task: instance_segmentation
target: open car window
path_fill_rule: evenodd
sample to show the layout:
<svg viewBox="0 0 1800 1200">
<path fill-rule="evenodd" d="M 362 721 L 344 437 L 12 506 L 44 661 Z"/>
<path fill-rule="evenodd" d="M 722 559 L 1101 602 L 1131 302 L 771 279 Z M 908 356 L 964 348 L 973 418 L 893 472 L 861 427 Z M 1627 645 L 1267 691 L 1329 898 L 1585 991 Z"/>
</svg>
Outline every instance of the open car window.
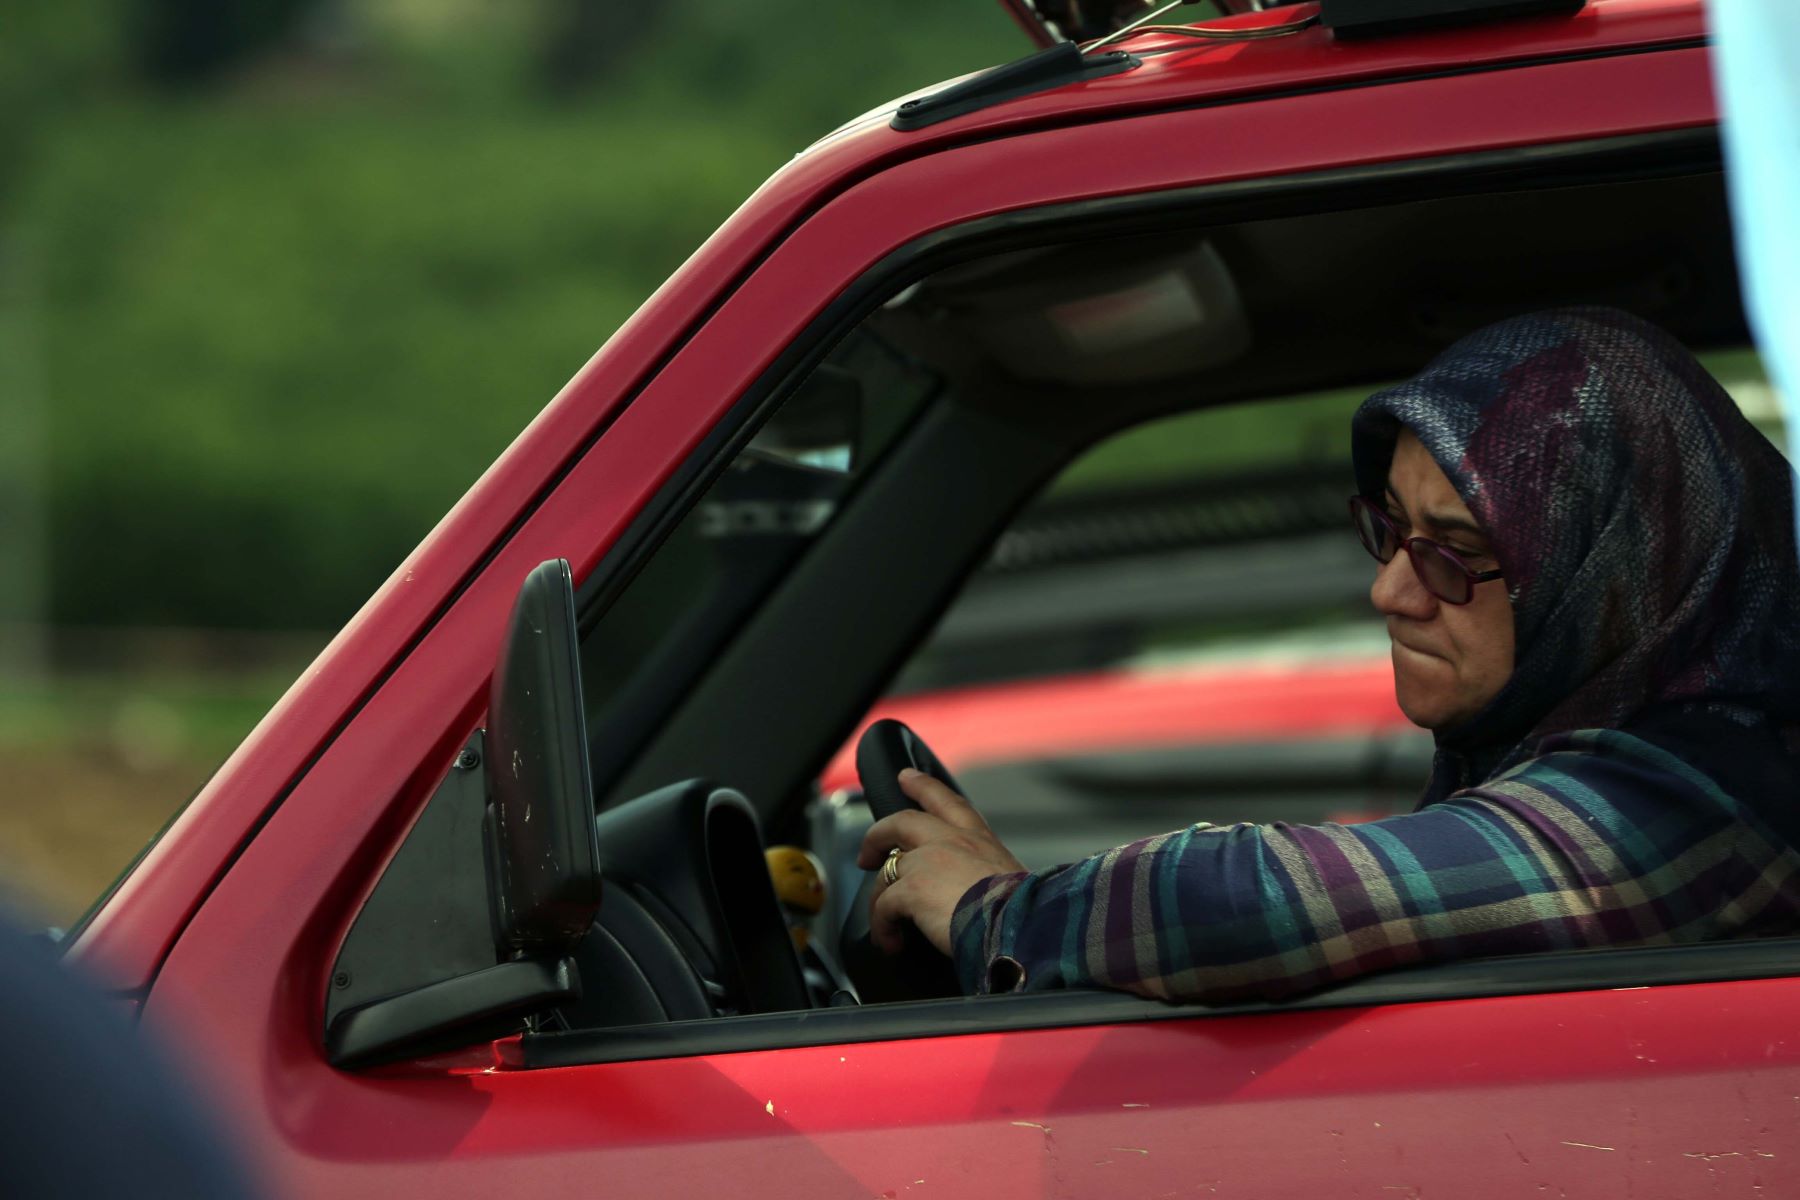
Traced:
<svg viewBox="0 0 1800 1200">
<path fill-rule="evenodd" d="M 1217 407 L 1155 420 L 1107 439 L 1072 462 L 1005 530 L 874 712 L 903 720 L 943 755 L 996 831 L 1028 867 L 1047 867 L 1197 821 L 1357 821 L 1409 809 L 1429 761 L 1430 739 L 1405 721 L 1393 704 L 1385 630 L 1366 601 L 1373 566 L 1348 530 L 1348 420 L 1363 392 L 1347 390 Z M 854 785 L 840 761 L 827 770 L 825 791 Z"/>
<path fill-rule="evenodd" d="M 903 719 L 945 756 L 996 831 L 1028 866 L 1042 868 L 1197 821 L 1359 822 L 1411 810 L 1430 767 L 1431 738 L 1406 720 L 1393 701 L 1388 637 L 1367 596 L 1375 568 L 1351 532 L 1345 501 L 1352 490 L 1348 434 L 1351 415 L 1371 387 L 1239 403 L 1164 417 L 1114 435 L 1077 457 L 1013 520 L 870 716 Z M 1755 351 L 1725 346 L 1701 355 L 1747 415 L 1780 446 L 1786 445 L 1778 407 Z M 847 753 L 826 769 L 824 791 L 856 786 Z"/>
</svg>

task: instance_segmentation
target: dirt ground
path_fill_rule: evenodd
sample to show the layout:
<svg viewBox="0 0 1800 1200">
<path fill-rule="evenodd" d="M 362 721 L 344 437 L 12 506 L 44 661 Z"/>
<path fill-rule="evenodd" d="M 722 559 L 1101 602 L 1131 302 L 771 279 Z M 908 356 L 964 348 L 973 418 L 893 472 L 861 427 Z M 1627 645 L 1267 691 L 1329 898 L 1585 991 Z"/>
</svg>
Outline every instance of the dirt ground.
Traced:
<svg viewBox="0 0 1800 1200">
<path fill-rule="evenodd" d="M 324 643 L 324 634 L 164 629 L 49 629 L 0 626 L 0 819 L 0 904 L 27 926 L 70 927 L 199 789 Z"/>
<path fill-rule="evenodd" d="M 80 916 L 204 782 L 217 763 L 188 758 L 147 764 L 129 762 L 108 744 L 74 745 L 39 750 L 9 749 L 6 794 L 0 805 L 0 875 L 12 906 L 27 927 L 49 925 L 66 928 Z"/>
</svg>

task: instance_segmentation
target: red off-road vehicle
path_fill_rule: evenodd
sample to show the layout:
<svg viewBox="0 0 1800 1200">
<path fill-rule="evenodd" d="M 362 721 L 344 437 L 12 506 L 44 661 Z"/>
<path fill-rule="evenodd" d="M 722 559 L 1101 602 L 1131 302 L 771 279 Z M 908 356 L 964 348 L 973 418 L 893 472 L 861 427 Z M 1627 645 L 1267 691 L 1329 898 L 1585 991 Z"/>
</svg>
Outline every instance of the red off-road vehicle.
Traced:
<svg viewBox="0 0 1800 1200">
<path fill-rule="evenodd" d="M 834 864 L 853 810 L 818 800 L 819 775 L 1020 512 L 1071 462 L 1120 431 L 1203 410 L 1224 423 L 1192 445 L 1199 477 L 1228 435 L 1271 436 L 1290 398 L 1402 377 L 1459 334 L 1507 314 L 1580 300 L 1632 308 L 1708 352 L 1748 344 L 1733 267 L 1703 13 L 1697 0 L 1446 1 L 1468 24 L 1414 29 L 1405 0 L 1326 0 L 1211 21 L 1223 33 L 1141 32 L 1087 51 L 1055 44 L 1022 67 L 930 92 L 839 129 L 776 174 L 597 354 L 382 588 L 80 929 L 69 949 L 210 1077 L 253 1156 L 287 1192 L 335 1197 L 491 1195 L 1686 1196 L 1800 1189 L 1800 941 L 1558 954 L 1393 971 L 1279 1005 L 1177 1006 L 1088 991 L 856 1004 L 834 954 L 798 958 L 764 868 L 764 841 L 803 842 Z M 1209 684 L 1215 712 L 1286 713 L 1278 683 L 1234 706 L 1229 673 Z M 1304 563 L 1276 576 L 1300 596 L 1320 580 Z M 1175 571 L 1163 591 L 1203 590 Z"/>
</svg>

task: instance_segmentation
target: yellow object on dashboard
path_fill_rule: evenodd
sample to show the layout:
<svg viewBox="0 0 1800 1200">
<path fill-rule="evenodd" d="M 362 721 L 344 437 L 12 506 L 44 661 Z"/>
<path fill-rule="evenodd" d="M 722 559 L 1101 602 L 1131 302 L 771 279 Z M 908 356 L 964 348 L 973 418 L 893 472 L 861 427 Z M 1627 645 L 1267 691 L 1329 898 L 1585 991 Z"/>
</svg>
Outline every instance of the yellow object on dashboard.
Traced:
<svg viewBox="0 0 1800 1200">
<path fill-rule="evenodd" d="M 826 893 L 823 868 L 815 856 L 803 848 L 789 845 L 779 845 L 766 848 L 765 858 L 777 898 L 781 904 L 797 948 L 804 949 L 809 936 L 808 922 L 823 910 Z"/>
</svg>

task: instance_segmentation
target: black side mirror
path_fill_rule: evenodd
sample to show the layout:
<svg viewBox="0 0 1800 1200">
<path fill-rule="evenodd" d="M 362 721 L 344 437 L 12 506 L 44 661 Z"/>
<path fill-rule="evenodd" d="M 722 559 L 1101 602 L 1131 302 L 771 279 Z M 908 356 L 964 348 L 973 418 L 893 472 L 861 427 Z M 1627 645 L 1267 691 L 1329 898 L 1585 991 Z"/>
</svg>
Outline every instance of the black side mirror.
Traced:
<svg viewBox="0 0 1800 1200">
<path fill-rule="evenodd" d="M 582 709 L 572 582 L 567 562 L 556 558 L 532 570 L 518 594 L 490 689 L 489 727 L 469 739 L 365 905 L 335 962 L 326 998 L 325 1050 L 338 1067 L 366 1066 L 507 1035 L 520 1029 L 527 1017 L 580 998 L 581 984 L 572 954 L 600 909 L 601 877 Z"/>
<path fill-rule="evenodd" d="M 529 574 L 517 598 L 491 687 L 485 775 L 488 803 L 484 830 L 489 850 L 497 943 L 503 952 L 518 956 L 567 953 L 588 933 L 601 901 L 601 876 L 582 700 L 572 580 L 566 559 L 543 562 Z"/>
</svg>

